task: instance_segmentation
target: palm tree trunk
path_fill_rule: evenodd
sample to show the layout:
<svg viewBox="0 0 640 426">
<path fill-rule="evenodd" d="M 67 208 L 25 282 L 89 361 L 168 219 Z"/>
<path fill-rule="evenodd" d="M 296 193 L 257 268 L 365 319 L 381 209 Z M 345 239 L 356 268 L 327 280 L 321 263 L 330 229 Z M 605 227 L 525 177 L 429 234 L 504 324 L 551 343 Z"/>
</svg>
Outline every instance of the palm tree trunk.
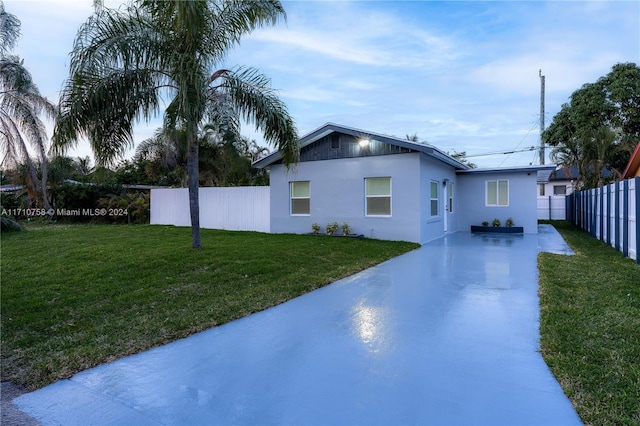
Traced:
<svg viewBox="0 0 640 426">
<path fill-rule="evenodd" d="M 38 182 L 37 175 L 34 164 L 28 155 L 25 160 L 26 174 L 26 186 L 28 198 L 28 208 L 34 208 L 39 207 L 39 198 L 41 197 L 41 193 L 38 187 Z"/>
<path fill-rule="evenodd" d="M 48 181 L 48 160 L 43 146 L 40 146 L 41 168 L 42 175 L 41 184 L 41 193 L 43 205 L 43 208 L 47 210 L 47 211 L 51 210 L 51 205 L 48 198 L 48 187 L 47 189 Z"/>
<path fill-rule="evenodd" d="M 198 145 L 197 134 L 190 134 L 193 132 L 188 132 L 188 140 L 187 165 L 188 179 L 189 199 L 191 223 L 192 235 L 192 247 L 195 249 L 202 249 L 200 230 L 199 211 L 199 182 Z"/>
</svg>

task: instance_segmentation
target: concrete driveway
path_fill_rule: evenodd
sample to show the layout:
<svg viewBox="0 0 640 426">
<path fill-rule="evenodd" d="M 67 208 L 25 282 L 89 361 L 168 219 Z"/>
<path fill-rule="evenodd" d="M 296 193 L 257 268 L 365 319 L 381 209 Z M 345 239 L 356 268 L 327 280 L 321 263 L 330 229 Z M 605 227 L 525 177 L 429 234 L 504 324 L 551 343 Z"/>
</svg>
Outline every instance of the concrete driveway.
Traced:
<svg viewBox="0 0 640 426">
<path fill-rule="evenodd" d="M 15 399 L 14 404 L 46 425 L 113 425 L 316 424 L 329 425 L 360 424 L 569 425 L 581 422 L 539 353 L 537 278 L 536 259 L 541 241 L 557 243 L 558 233 L 539 239 L 537 235 L 497 236 L 457 233 L 425 245 L 419 249 L 271 309 L 134 356 L 92 369 Z"/>
</svg>

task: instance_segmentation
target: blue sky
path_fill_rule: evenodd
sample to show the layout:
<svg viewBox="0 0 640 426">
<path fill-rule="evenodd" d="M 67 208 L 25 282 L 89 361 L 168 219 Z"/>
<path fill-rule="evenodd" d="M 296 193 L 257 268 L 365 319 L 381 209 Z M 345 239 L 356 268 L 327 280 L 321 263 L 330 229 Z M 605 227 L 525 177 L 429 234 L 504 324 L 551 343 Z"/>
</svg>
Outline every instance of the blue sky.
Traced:
<svg viewBox="0 0 640 426">
<path fill-rule="evenodd" d="M 231 52 L 220 67 L 243 65 L 256 67 L 269 76 L 295 119 L 301 137 L 329 121 L 368 131 L 402 137 L 413 134 L 445 151 L 458 150 L 473 154 L 528 148 L 539 144 L 540 68 L 546 78 L 546 122 L 547 126 L 574 90 L 607 74 L 617 62 L 640 62 L 640 1 L 529 1 L 468 2 L 456 1 L 285 1 L 287 20 L 273 27 L 256 30 Z M 5 0 L 5 9 L 22 20 L 22 36 L 16 50 L 32 73 L 42 93 L 55 102 L 67 73 L 68 57 L 76 31 L 92 11 L 91 0 L 51 1 Z M 474 157 L 469 159 L 483 167 L 526 165 L 538 161 L 536 152 Z M 137 126 L 135 138 L 139 141 L 151 135 L 158 122 Z M 81 142 L 72 155 L 90 155 L 87 142 Z M 249 126 L 242 133 L 260 140 Z"/>
</svg>

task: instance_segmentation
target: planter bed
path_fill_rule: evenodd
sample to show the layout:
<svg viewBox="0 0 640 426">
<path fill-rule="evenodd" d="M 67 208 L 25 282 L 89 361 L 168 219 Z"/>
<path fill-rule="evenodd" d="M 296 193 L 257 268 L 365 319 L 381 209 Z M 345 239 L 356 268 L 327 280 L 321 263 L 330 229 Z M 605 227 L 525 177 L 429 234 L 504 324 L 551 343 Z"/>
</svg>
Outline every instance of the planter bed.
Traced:
<svg viewBox="0 0 640 426">
<path fill-rule="evenodd" d="M 476 226 L 472 225 L 471 230 L 472 233 L 502 233 L 517 234 L 521 234 L 524 232 L 523 227 L 519 227 L 515 226 L 511 227 Z"/>
<path fill-rule="evenodd" d="M 364 235 L 362 234 L 350 234 L 346 235 L 342 234 L 337 234 L 329 235 L 325 233 L 308 233 L 307 235 L 325 236 L 338 237 L 357 238 L 364 238 Z"/>
</svg>

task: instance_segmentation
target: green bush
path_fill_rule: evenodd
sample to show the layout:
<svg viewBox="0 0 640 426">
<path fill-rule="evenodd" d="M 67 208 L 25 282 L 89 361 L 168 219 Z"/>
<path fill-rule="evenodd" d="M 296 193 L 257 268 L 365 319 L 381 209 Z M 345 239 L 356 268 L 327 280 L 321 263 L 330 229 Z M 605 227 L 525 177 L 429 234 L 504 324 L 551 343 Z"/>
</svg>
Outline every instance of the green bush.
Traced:
<svg viewBox="0 0 640 426">
<path fill-rule="evenodd" d="M 20 224 L 14 219 L 10 217 L 4 215 L 0 217 L 0 232 L 4 233 L 6 232 L 10 232 L 21 231 L 23 230 Z"/>
<path fill-rule="evenodd" d="M 55 216 L 58 221 L 67 222 L 109 222 L 107 218 L 100 215 L 94 215 L 84 214 L 72 215 L 60 214 L 63 210 L 84 211 L 93 211 L 101 207 L 99 203 L 101 199 L 114 195 L 121 195 L 124 191 L 121 185 L 103 184 L 66 184 L 52 189 L 51 190 L 52 205 L 56 212 Z"/>
<path fill-rule="evenodd" d="M 119 223 L 148 224 L 150 220 L 150 195 L 146 192 L 129 192 L 121 195 L 110 194 L 106 197 L 101 198 L 98 202 L 98 207 L 102 209 L 106 209 L 108 220 L 112 222 Z"/>
<path fill-rule="evenodd" d="M 1 193 L 0 198 L 0 205 L 3 209 L 8 210 L 12 210 L 26 207 L 26 196 L 21 196 L 16 193 Z"/>
</svg>

